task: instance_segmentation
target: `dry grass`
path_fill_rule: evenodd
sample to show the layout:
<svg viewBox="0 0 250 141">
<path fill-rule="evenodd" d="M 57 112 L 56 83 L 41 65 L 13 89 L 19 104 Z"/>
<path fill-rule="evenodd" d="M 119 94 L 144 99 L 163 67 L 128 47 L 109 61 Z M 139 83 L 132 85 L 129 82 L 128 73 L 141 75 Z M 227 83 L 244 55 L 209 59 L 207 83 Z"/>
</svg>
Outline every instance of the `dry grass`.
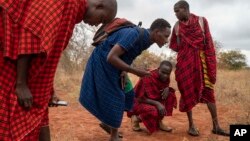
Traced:
<svg viewBox="0 0 250 141">
<path fill-rule="evenodd" d="M 231 71 L 223 70 L 219 70 L 217 75 L 216 92 L 216 96 L 217 102 L 224 112 L 220 110 L 218 114 L 222 117 L 221 113 L 225 114 L 227 117 L 222 119 L 226 119 L 226 121 L 222 121 L 228 125 L 235 124 L 250 124 L 250 89 L 249 84 L 250 86 L 250 80 L 249 78 L 250 74 L 250 70 Z M 83 72 L 76 72 L 67 76 L 63 71 L 59 69 L 56 75 L 55 84 L 56 90 L 59 90 L 65 93 L 69 99 L 66 99 L 71 103 L 78 103 L 79 91 L 80 89 Z M 171 75 L 171 86 L 177 90 L 176 81 L 175 83 L 174 72 Z M 131 74 L 129 74 L 132 81 L 134 85 L 137 81 L 139 78 Z M 207 138 L 207 141 L 220 141 L 216 137 L 212 136 Z M 69 140 L 73 140 L 73 137 L 69 136 Z"/>
<path fill-rule="evenodd" d="M 75 72 L 71 74 L 66 74 L 63 70 L 59 69 L 58 70 L 56 73 L 55 82 L 55 89 L 58 90 L 65 92 L 67 92 L 67 97 L 69 97 L 68 101 L 70 101 L 72 103 L 78 102 L 79 93 L 81 85 L 82 78 L 83 72 L 81 71 Z"/>
<path fill-rule="evenodd" d="M 250 124 L 250 89 L 249 84 L 250 86 L 250 80 L 249 78 L 250 74 L 250 70 L 231 71 L 221 70 L 219 71 L 218 72 L 218 76 L 216 85 L 217 101 L 228 107 L 232 108 L 232 109 L 231 113 L 233 111 L 232 115 L 235 115 L 235 120 L 237 121 L 232 121 L 233 123 L 238 124 Z M 236 112 L 238 111 L 242 111 L 240 113 Z"/>
<path fill-rule="evenodd" d="M 250 70 L 241 70 L 237 71 L 227 70 L 218 70 L 216 86 L 215 90 L 216 94 L 216 99 L 217 103 L 226 107 L 230 108 L 231 110 L 226 112 L 232 112 L 230 115 L 232 116 L 227 119 L 228 124 L 250 124 L 250 77 L 249 79 L 250 74 Z M 171 84 L 170 84 L 174 89 L 178 90 L 174 75 L 172 72 L 171 77 Z M 138 79 L 137 77 L 131 74 L 131 78 L 133 83 L 135 84 Z"/>
</svg>

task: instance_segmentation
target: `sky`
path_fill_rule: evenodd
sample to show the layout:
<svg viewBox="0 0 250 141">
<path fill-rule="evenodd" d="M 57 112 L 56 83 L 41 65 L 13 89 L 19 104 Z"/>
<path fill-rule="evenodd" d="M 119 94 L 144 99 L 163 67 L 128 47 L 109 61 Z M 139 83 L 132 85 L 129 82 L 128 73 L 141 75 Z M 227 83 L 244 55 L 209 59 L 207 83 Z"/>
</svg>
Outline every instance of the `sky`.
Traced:
<svg viewBox="0 0 250 141">
<path fill-rule="evenodd" d="M 250 15 L 250 0 L 187 0 L 190 6 L 190 12 L 200 16 L 206 17 L 209 23 L 211 33 L 214 40 L 219 41 L 222 45 L 222 50 L 226 51 L 229 50 L 239 50 L 247 56 L 247 62 L 250 67 Z M 174 4 L 179 0 L 117 0 L 118 4 L 118 10 L 117 17 L 125 18 L 137 24 L 140 21 L 142 21 L 142 27 L 148 28 L 155 19 L 159 18 L 163 18 L 167 20 L 173 27 L 177 20 L 174 13 L 173 8 Z M 154 44 L 149 50 L 157 53 L 161 53 L 170 54 L 170 49 L 164 47 L 160 49 Z"/>
</svg>

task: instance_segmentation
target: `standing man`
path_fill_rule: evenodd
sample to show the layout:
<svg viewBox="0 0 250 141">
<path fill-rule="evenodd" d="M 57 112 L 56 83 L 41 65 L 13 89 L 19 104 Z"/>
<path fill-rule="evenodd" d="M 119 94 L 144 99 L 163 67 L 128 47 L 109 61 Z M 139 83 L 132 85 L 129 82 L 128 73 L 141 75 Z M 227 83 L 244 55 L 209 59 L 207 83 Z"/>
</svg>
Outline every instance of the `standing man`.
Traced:
<svg viewBox="0 0 250 141">
<path fill-rule="evenodd" d="M 212 132 L 216 134 L 228 136 L 230 134 L 221 129 L 219 125 L 217 115 L 214 92 L 214 85 L 216 81 L 216 61 L 215 50 L 209 28 L 206 18 L 197 16 L 189 12 L 189 5 L 185 0 L 181 0 L 174 5 L 174 11 L 179 21 L 176 24 L 172 33 L 170 44 L 170 48 L 178 53 L 177 57 L 176 72 L 175 70 L 176 79 L 181 95 L 180 103 L 179 107 L 181 112 L 187 112 L 189 122 L 189 126 L 188 133 L 194 136 L 198 136 L 199 132 L 196 128 L 192 116 L 192 108 L 200 102 L 202 103 L 206 103 L 211 114 L 213 126 Z"/>
<path fill-rule="evenodd" d="M 28 0 L 0 0 L 0 87 L 0 140 L 9 141 L 15 140 L 16 141 L 36 140 L 45 141 L 50 141 L 50 133 L 48 119 L 48 105 L 51 98 L 54 94 L 53 84 L 56 68 L 61 55 L 68 43 L 73 31 L 74 25 L 82 21 L 92 25 L 96 25 L 109 22 L 116 16 L 117 6 L 116 0 Z"/>
<path fill-rule="evenodd" d="M 132 103 L 133 98 L 131 98 L 131 101 L 126 101 L 127 94 L 125 94 L 122 81 L 121 75 L 122 71 L 132 73 L 140 77 L 150 75 L 150 72 L 136 68 L 130 66 L 135 58 L 148 48 L 155 42 L 160 48 L 166 43 L 171 32 L 170 25 L 166 20 L 162 19 L 156 19 L 151 25 L 150 29 L 146 29 L 135 27 L 128 27 L 120 28 L 111 34 L 104 40 L 98 44 L 97 44 L 90 57 L 86 66 L 82 82 L 79 101 L 88 111 L 96 117 L 104 124 L 105 124 L 111 128 L 111 132 L 110 141 L 119 141 L 118 133 L 118 129 L 121 124 L 126 102 Z M 109 24 L 114 26 L 114 23 Z"/>
</svg>

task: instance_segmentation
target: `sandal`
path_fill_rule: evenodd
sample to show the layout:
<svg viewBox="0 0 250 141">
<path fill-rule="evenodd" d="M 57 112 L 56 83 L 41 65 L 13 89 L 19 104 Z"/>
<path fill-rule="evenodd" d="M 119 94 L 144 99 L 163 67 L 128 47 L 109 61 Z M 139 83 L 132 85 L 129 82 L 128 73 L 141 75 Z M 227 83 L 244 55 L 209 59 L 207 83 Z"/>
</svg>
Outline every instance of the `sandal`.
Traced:
<svg viewBox="0 0 250 141">
<path fill-rule="evenodd" d="M 162 121 L 160 121 L 159 124 L 159 129 L 163 131 L 170 132 L 172 132 L 173 129 L 172 128 L 167 126 L 162 123 Z"/>
<path fill-rule="evenodd" d="M 103 130 L 109 134 L 111 134 L 111 128 L 105 124 L 104 123 L 100 123 L 99 125 Z M 118 132 L 118 136 L 119 138 L 123 138 L 123 136 L 121 132 Z"/>
<path fill-rule="evenodd" d="M 188 131 L 187 131 L 189 135 L 194 136 L 199 136 L 199 130 L 197 128 L 193 127 L 191 129 L 190 127 Z"/>
<path fill-rule="evenodd" d="M 215 130 L 214 128 L 212 131 L 212 133 L 215 134 L 225 136 L 229 136 L 231 135 L 227 132 L 219 128 L 220 129 Z"/>
<path fill-rule="evenodd" d="M 166 127 L 168 126 L 164 127 L 160 127 L 160 130 L 168 132 L 172 132 L 173 129 L 170 127 Z"/>
<path fill-rule="evenodd" d="M 132 115 L 131 118 L 131 123 L 133 131 L 140 131 L 141 129 L 139 123 L 139 121 L 136 115 Z"/>
</svg>

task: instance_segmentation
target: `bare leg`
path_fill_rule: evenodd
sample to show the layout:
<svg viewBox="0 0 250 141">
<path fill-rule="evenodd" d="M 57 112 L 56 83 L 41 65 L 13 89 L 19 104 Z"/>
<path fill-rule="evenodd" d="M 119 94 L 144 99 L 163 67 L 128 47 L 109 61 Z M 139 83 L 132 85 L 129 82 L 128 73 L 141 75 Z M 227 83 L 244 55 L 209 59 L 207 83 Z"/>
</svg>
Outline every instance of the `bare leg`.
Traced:
<svg viewBox="0 0 250 141">
<path fill-rule="evenodd" d="M 199 136 L 199 132 L 197 128 L 195 126 L 193 120 L 192 114 L 192 110 L 191 110 L 187 112 L 188 122 L 189 120 L 189 126 L 188 133 L 193 136 Z"/>
<path fill-rule="evenodd" d="M 217 109 L 215 104 L 213 103 L 207 103 L 207 106 L 210 112 L 212 118 L 213 128 L 214 129 L 220 128 L 218 121 L 217 114 Z"/>
<path fill-rule="evenodd" d="M 111 132 L 110 141 L 120 141 L 118 134 L 118 129 L 116 128 L 111 128 Z"/>
<path fill-rule="evenodd" d="M 225 136 L 229 136 L 229 133 L 226 132 L 222 129 L 221 128 L 219 125 L 217 114 L 217 110 L 216 105 L 215 103 L 207 103 L 207 106 L 210 112 L 212 119 L 213 126 L 213 130 L 212 130 L 214 134 L 224 135 Z"/>
<path fill-rule="evenodd" d="M 49 126 L 43 126 L 45 127 L 41 127 L 39 137 L 39 141 L 51 141 L 50 134 L 50 130 Z"/>
<path fill-rule="evenodd" d="M 105 131 L 109 134 L 111 134 L 111 127 L 103 123 L 100 123 L 99 126 Z M 121 132 L 118 132 L 118 134 L 119 138 L 123 138 L 123 136 Z"/>
<path fill-rule="evenodd" d="M 192 116 L 192 110 L 188 112 L 187 113 L 189 124 L 189 128 L 195 127 L 194 126 L 194 124 Z"/>
</svg>

